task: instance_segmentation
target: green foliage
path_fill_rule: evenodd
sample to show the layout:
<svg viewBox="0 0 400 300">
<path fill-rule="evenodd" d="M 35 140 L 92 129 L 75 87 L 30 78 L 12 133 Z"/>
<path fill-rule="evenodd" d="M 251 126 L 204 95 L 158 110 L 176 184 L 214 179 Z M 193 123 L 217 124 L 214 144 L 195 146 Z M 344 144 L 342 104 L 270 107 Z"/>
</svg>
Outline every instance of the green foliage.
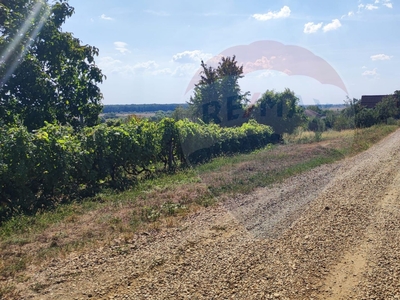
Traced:
<svg viewBox="0 0 400 300">
<path fill-rule="evenodd" d="M 161 121 L 162 119 L 170 117 L 172 113 L 172 111 L 164 111 L 158 110 L 160 111 L 155 112 L 154 116 L 149 117 L 150 120 L 153 121 Z"/>
<path fill-rule="evenodd" d="M 47 125 L 31 133 L 24 125 L 12 126 L 4 126 L 0 128 L 0 221 L 18 213 L 31 213 L 51 207 L 55 207 L 60 203 L 94 195 L 103 188 L 126 189 L 134 184 L 140 179 L 158 170 L 164 164 L 164 170 L 173 171 L 179 167 L 206 161 L 216 156 L 253 150 L 267 145 L 271 140 L 272 131 L 270 127 L 252 121 L 236 128 L 222 128 L 215 124 L 199 124 L 184 120 L 177 121 L 168 117 L 158 123 L 134 118 L 119 124 L 101 124 L 75 132 L 72 126 L 64 126 L 46 123 Z"/>
<path fill-rule="evenodd" d="M 340 113 L 330 110 L 326 110 L 325 112 L 324 110 L 325 117 L 324 121 L 326 129 L 333 129 L 336 121 L 339 114 Z"/>
<path fill-rule="evenodd" d="M 400 118 L 400 91 L 395 91 L 392 95 L 384 98 L 373 108 L 362 107 L 360 100 L 354 99 L 345 101 L 347 107 L 341 111 L 340 115 L 335 118 L 334 125 L 334 129 L 340 130 L 343 129 L 348 129 L 356 127 L 359 128 L 363 128 L 370 127 L 376 124 L 386 124 L 390 119 L 392 124 L 394 120 Z"/>
<path fill-rule="evenodd" d="M 224 128 L 214 124 L 201 124 L 190 122 L 186 120 L 181 120 L 176 123 L 179 131 L 181 142 L 182 160 L 189 164 L 195 164 L 207 161 L 214 157 L 226 154 L 231 154 L 250 151 L 267 145 L 271 142 L 272 130 L 269 126 L 258 124 L 256 121 L 252 120 L 239 127 L 234 127 Z"/>
<path fill-rule="evenodd" d="M 0 11 L 0 50 L 3 62 L 0 66 L 0 117 L 7 124 L 15 124 L 19 118 L 29 130 L 36 129 L 44 126 L 45 121 L 52 122 L 57 121 L 63 124 L 70 124 L 76 128 L 84 124 L 91 126 L 98 122 L 98 116 L 101 111 L 101 103 L 102 95 L 97 85 L 103 81 L 104 76 L 94 62 L 94 57 L 98 55 L 98 49 L 88 45 L 82 46 L 80 40 L 76 38 L 70 33 L 61 31 L 62 25 L 68 17 L 72 16 L 74 9 L 65 1 L 60 1 L 50 5 L 46 0 L 32 0 L 10 1 L 6 0 L 1 2 Z"/>
<path fill-rule="evenodd" d="M 284 133 L 291 133 L 299 126 L 300 126 L 306 122 L 306 117 L 304 114 L 304 109 L 298 105 L 299 99 L 295 96 L 294 92 L 286 88 L 283 92 L 278 92 L 267 90 L 257 102 L 255 106 L 251 110 L 251 116 L 259 123 L 268 125 L 272 127 L 275 133 L 282 135 Z"/>
<path fill-rule="evenodd" d="M 361 128 L 371 127 L 372 126 L 378 122 L 377 116 L 377 112 L 375 110 L 368 108 L 362 108 L 355 116 L 355 123 L 356 127 Z"/>
<path fill-rule="evenodd" d="M 176 124 L 174 119 L 170 118 L 164 118 L 158 125 L 159 131 L 161 134 L 159 157 L 164 164 L 164 168 L 168 168 L 171 172 L 176 166 L 177 164 L 176 157 L 181 158 L 181 151 L 179 134 L 179 130 Z"/>
<path fill-rule="evenodd" d="M 384 123 L 390 118 L 394 118 L 399 117 L 399 113 L 400 109 L 399 110 L 398 104 L 400 104 L 395 97 L 389 97 L 386 97 L 376 105 L 375 110 L 376 117 L 378 122 L 383 123 Z"/>
<path fill-rule="evenodd" d="M 156 159 L 158 148 L 158 136 L 156 124 L 145 120 L 140 121 L 136 119 L 132 119 L 129 123 L 118 125 L 120 126 L 110 126 L 103 124 L 90 128 L 86 128 L 82 133 L 82 146 L 84 153 L 79 174 L 83 184 L 87 184 L 91 191 L 94 192 L 100 187 L 103 182 L 109 181 L 112 188 L 124 189 L 128 187 L 136 178 L 141 173 L 150 171 L 147 167 L 151 165 Z"/>
<path fill-rule="evenodd" d="M 387 125 L 397 125 L 398 122 L 397 122 L 395 118 L 391 117 L 387 119 L 386 122 Z"/>
<path fill-rule="evenodd" d="M 171 116 L 174 120 L 178 121 L 179 120 L 188 119 L 192 117 L 192 116 L 188 107 L 182 106 L 177 106 L 173 112 L 172 112 Z"/>
<path fill-rule="evenodd" d="M 326 130 L 326 126 L 324 121 L 321 119 L 317 117 L 316 118 L 312 118 L 308 123 L 308 130 L 315 132 L 322 132 Z"/>
<path fill-rule="evenodd" d="M 238 84 L 238 80 L 243 77 L 243 66 L 238 66 L 234 56 L 232 57 L 223 57 L 217 68 L 209 67 L 202 61 L 201 66 L 203 70 L 201 74 L 201 79 L 194 89 L 194 96 L 191 97 L 188 103 L 193 116 L 201 119 L 206 123 L 214 123 L 226 127 L 242 125 L 241 124 L 247 120 L 242 117 L 244 112 L 244 106 L 248 101 L 247 99 L 248 93 L 242 93 Z"/>
<path fill-rule="evenodd" d="M 341 131 L 341 130 L 354 129 L 355 127 L 355 117 L 356 115 L 362 108 L 360 104 L 358 99 L 352 98 L 354 99 L 351 99 L 347 97 L 348 98 L 344 101 L 346 107 L 338 113 L 335 116 L 330 118 L 331 123 L 330 124 L 334 130 Z"/>
<path fill-rule="evenodd" d="M 79 152 L 79 143 L 76 136 L 72 135 L 72 128 L 48 124 L 35 133 L 29 133 L 26 128 L 22 126 L 14 127 L 3 127 L 1 131 L 0 138 L 1 149 L 0 156 L 0 164 L 2 167 L 0 171 L 0 202 L 11 211 L 20 211 L 24 212 L 51 206 L 57 202 L 61 202 L 65 194 L 74 195 L 75 189 L 72 177 L 76 172 L 76 156 Z"/>
</svg>

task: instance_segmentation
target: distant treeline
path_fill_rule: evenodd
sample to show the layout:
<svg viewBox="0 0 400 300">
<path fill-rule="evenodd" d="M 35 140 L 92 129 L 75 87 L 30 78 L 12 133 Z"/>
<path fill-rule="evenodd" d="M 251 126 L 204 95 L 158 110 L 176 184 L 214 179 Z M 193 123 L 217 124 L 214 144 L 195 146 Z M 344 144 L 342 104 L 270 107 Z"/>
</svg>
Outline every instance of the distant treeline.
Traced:
<svg viewBox="0 0 400 300">
<path fill-rule="evenodd" d="M 119 113 L 142 112 L 147 112 L 168 111 L 174 111 L 176 107 L 181 106 L 187 109 L 188 105 L 189 104 L 183 103 L 181 104 L 139 104 L 117 105 L 104 105 L 103 109 L 103 113 Z"/>
<path fill-rule="evenodd" d="M 312 107 L 317 107 L 321 109 L 326 109 L 337 108 L 341 108 L 345 106 L 345 104 L 309 104 L 307 105 L 302 105 L 303 107 L 307 109 L 307 108 Z"/>
<path fill-rule="evenodd" d="M 184 108 L 188 108 L 188 103 L 183 103 L 181 104 L 138 104 L 116 105 L 104 105 L 102 113 L 120 113 L 143 112 L 148 112 L 169 111 L 174 111 L 176 107 L 180 106 Z M 327 109 L 337 107 L 342 107 L 344 104 L 319 104 L 318 107 L 322 109 Z M 312 105 L 304 105 L 305 109 L 309 106 L 314 106 Z"/>
</svg>

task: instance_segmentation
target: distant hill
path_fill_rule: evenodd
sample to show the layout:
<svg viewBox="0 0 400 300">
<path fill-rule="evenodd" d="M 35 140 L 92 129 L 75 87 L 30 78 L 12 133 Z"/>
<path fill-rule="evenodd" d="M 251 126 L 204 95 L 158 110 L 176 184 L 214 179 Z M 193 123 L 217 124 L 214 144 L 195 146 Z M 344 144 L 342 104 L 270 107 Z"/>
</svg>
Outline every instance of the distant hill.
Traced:
<svg viewBox="0 0 400 300">
<path fill-rule="evenodd" d="M 174 111 L 176 107 L 181 106 L 187 109 L 188 105 L 188 104 L 184 103 L 182 104 L 138 104 L 116 105 L 104 105 L 102 114 L 103 113 L 139 113 L 148 112 L 169 111 Z"/>
</svg>

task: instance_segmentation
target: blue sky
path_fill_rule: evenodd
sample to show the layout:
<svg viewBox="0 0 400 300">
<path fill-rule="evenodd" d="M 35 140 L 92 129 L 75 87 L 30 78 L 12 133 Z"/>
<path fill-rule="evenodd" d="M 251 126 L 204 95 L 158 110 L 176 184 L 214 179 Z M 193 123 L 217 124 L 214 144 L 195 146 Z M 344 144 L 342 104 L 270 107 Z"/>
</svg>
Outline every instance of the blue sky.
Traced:
<svg viewBox="0 0 400 300">
<path fill-rule="evenodd" d="M 173 0 L 119 1 L 69 0 L 70 5 L 75 8 L 75 13 L 64 25 L 63 30 L 71 32 L 85 44 L 96 46 L 101 51 L 96 61 L 108 79 L 100 86 L 104 96 L 103 104 L 159 103 L 183 103 L 189 99 L 190 93 L 185 93 L 189 83 L 199 67 L 201 58 L 206 61 L 229 48 L 261 41 L 274 41 L 303 48 L 326 61 L 338 74 L 345 85 L 347 92 L 333 84 L 321 84 L 317 78 L 304 75 L 289 76 L 290 72 L 267 67 L 248 73 L 240 82 L 243 91 L 249 91 L 253 96 L 271 89 L 280 91 L 287 87 L 295 91 L 304 104 L 323 103 L 343 103 L 347 96 L 359 98 L 364 94 L 388 94 L 400 88 L 400 7 L 396 0 L 343 0 L 331 1 L 301 0 L 266 1 L 212 0 L 195 1 Z M 295 61 L 303 61 L 305 67 L 325 72 L 299 54 Z"/>
</svg>

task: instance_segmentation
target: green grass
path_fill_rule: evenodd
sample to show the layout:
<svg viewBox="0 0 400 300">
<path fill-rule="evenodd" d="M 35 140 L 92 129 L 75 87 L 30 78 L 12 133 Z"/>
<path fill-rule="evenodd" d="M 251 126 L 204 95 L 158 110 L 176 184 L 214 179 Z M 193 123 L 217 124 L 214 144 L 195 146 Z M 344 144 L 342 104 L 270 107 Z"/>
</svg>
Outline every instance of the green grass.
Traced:
<svg viewBox="0 0 400 300">
<path fill-rule="evenodd" d="M 241 194 L 248 194 L 255 190 L 256 188 L 269 186 L 275 183 L 280 182 L 289 177 L 308 171 L 321 165 L 331 163 L 343 157 L 344 156 L 340 153 L 334 151 L 326 156 L 317 157 L 279 170 L 275 170 L 268 172 L 258 172 L 247 178 L 239 177 L 235 178 L 233 182 L 213 188 L 212 187 L 212 192 L 216 197 L 226 193 Z"/>
<path fill-rule="evenodd" d="M 209 172 L 220 170 L 222 168 L 226 168 L 227 166 L 231 166 L 240 163 L 255 160 L 260 156 L 258 155 L 268 152 L 273 149 L 277 147 L 276 145 L 270 144 L 269 145 L 261 149 L 256 150 L 250 153 L 230 156 L 223 156 L 215 158 L 211 161 L 201 165 L 195 167 L 195 169 L 199 174 L 203 174 Z"/>
<path fill-rule="evenodd" d="M 155 188 L 162 189 L 176 185 L 191 184 L 199 181 L 198 173 L 193 169 L 189 169 L 171 175 L 162 173 L 159 177 L 141 182 L 133 189 L 118 193 L 112 190 L 104 190 L 95 197 L 86 199 L 85 201 L 63 204 L 52 210 L 40 212 L 33 216 L 21 215 L 14 216 L 0 227 L 0 238 L 5 239 L 16 235 L 30 235 L 34 233 L 40 232 L 52 225 L 65 221 L 68 217 L 79 216 L 91 211 L 99 209 L 108 206 L 117 206 L 127 202 L 132 202 L 136 198 Z"/>
<path fill-rule="evenodd" d="M 37 213 L 36 215 L 32 216 L 21 215 L 12 217 L 10 220 L 2 224 L 0 228 L 0 236 L 2 239 L 8 237 L 14 236 L 16 234 L 24 234 L 29 235 L 36 232 L 46 229 L 50 224 L 56 224 L 64 220 L 68 217 L 75 215 L 83 214 L 88 211 L 97 208 L 97 203 L 90 199 L 79 203 L 74 203 L 62 205 L 59 206 L 53 210 L 42 212 Z"/>
</svg>

